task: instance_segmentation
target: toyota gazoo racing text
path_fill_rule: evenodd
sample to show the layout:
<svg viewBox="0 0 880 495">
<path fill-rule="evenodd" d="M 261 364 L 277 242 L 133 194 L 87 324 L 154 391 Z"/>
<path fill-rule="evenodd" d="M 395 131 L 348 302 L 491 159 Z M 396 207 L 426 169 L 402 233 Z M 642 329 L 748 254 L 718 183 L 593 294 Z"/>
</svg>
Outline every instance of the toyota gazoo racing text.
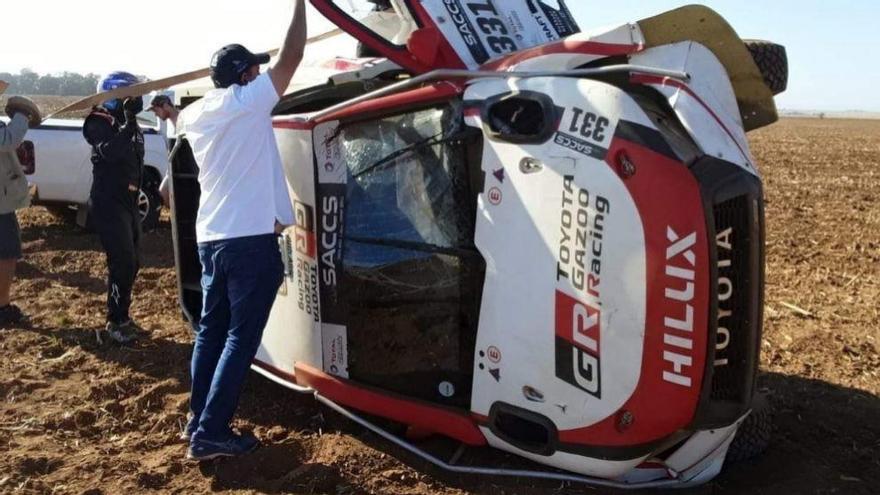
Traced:
<svg viewBox="0 0 880 495">
<path fill-rule="evenodd" d="M 686 486 L 704 482 L 719 474 L 725 459 L 750 456 L 761 442 L 749 424 L 763 421 L 755 392 L 763 297 L 764 214 L 761 180 L 745 134 L 778 119 L 772 96 L 786 88 L 785 49 L 773 43 L 741 40 L 725 21 L 706 7 L 690 6 L 602 32 L 581 32 L 563 2 L 476 0 L 399 0 L 378 3 L 371 13 L 358 17 L 342 2 L 311 0 L 317 10 L 381 58 L 333 60 L 336 71 L 328 81 L 286 95 L 275 109 L 274 125 L 297 220 L 279 239 L 286 272 L 253 369 L 290 389 L 314 394 L 321 402 L 435 464 L 455 472 L 547 478 L 626 487 Z M 181 304 L 194 323 L 201 305 L 194 228 L 198 197 L 195 165 L 184 136 L 173 153 L 173 220 Z M 533 461 L 531 468 L 512 470 L 490 465 L 473 466 L 441 460 L 418 440 L 432 434 L 469 446 L 493 448 Z M 394 436 L 371 419 L 377 416 L 406 426 L 407 435 Z"/>
</svg>

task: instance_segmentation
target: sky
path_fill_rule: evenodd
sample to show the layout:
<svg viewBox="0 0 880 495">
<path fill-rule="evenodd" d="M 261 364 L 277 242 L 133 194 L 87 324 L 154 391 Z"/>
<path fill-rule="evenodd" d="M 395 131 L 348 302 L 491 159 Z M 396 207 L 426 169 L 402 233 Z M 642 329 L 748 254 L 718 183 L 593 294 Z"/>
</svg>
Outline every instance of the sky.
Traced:
<svg viewBox="0 0 880 495">
<path fill-rule="evenodd" d="M 0 72 L 17 72 L 26 67 L 42 74 L 66 71 L 104 73 L 118 69 L 158 78 L 206 66 L 213 52 L 225 43 L 240 42 L 255 51 L 279 47 L 292 13 L 293 0 L 86 0 L 71 2 L 55 0 L 3 0 L 4 17 L 0 47 Z M 708 0 L 703 3 L 721 13 L 744 38 L 767 39 L 787 46 L 790 71 L 789 90 L 776 98 L 779 108 L 794 110 L 843 111 L 856 110 L 880 112 L 880 94 L 874 89 L 880 82 L 880 64 L 876 63 L 880 47 L 880 34 L 876 25 L 880 12 L 879 0 Z M 566 1 L 583 30 L 634 21 L 693 2 L 666 0 L 570 0 Z M 333 41 L 307 51 L 307 59 L 350 54 L 351 44 Z M 312 10 L 309 16 L 309 36 L 329 30 L 329 23 Z"/>
</svg>

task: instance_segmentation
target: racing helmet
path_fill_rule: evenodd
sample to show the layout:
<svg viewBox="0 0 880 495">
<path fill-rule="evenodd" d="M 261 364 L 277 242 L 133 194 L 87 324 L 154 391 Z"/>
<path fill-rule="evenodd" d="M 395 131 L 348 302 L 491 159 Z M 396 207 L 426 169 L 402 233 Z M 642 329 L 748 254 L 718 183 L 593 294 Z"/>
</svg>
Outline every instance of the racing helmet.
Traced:
<svg viewBox="0 0 880 495">
<path fill-rule="evenodd" d="M 130 73 L 123 71 L 115 71 L 106 75 L 100 79 L 97 85 L 97 92 L 100 93 L 123 87 L 127 87 L 142 82 L 138 77 Z M 102 106 L 111 111 L 116 111 L 121 108 L 122 100 L 117 98 L 117 99 L 108 100 L 103 102 Z M 141 101 L 141 109 L 142 107 L 142 97 L 138 97 Z"/>
</svg>

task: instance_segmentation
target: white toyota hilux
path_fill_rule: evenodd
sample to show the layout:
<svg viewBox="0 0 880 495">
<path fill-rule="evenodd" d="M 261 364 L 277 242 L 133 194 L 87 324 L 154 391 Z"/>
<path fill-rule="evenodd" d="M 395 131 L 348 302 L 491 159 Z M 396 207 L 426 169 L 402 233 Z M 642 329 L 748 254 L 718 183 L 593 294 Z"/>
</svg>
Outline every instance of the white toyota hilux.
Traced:
<svg viewBox="0 0 880 495">
<path fill-rule="evenodd" d="M 374 77 L 336 80 L 285 95 L 275 109 L 272 123 L 297 222 L 278 238 L 285 272 L 252 369 L 291 390 L 314 395 L 321 403 L 425 461 L 453 473 L 569 481 L 616 488 L 691 487 L 713 479 L 727 462 L 758 455 L 769 442 L 770 415 L 756 386 L 762 339 L 765 246 L 763 185 L 757 162 L 749 149 L 747 133 L 778 120 L 774 96 L 786 89 L 788 68 L 784 47 L 765 41 L 744 41 L 722 17 L 704 6 L 685 7 L 609 29 L 581 32 L 562 0 L 392 0 L 379 14 L 397 16 L 400 29 L 392 39 L 372 28 L 373 10 L 360 21 L 351 0 L 310 0 L 327 19 L 399 67 Z M 183 131 L 172 153 L 171 214 L 180 303 L 193 324 L 199 319 L 203 299 L 195 227 L 200 195 L 197 164 Z M 533 463 L 501 456 L 503 450 Z"/>
<path fill-rule="evenodd" d="M 92 164 L 90 160 L 91 150 L 82 133 L 83 119 L 47 119 L 38 127 L 29 130 L 19 154 L 33 192 L 33 204 L 42 205 L 59 212 L 75 211 L 78 224 L 85 226 L 87 222 L 90 190 L 92 183 Z M 144 113 L 139 116 L 145 139 L 145 171 L 139 199 L 139 207 L 143 226 L 148 229 L 156 225 L 162 205 L 159 187 L 168 167 L 168 148 L 164 124 L 158 124 L 146 119 L 148 115 Z"/>
</svg>

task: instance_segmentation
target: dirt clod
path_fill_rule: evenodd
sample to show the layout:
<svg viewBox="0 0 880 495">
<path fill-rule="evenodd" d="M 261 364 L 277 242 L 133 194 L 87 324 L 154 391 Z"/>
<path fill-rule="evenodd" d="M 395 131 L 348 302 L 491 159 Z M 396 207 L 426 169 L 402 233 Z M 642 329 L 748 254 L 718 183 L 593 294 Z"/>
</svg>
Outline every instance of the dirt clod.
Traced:
<svg viewBox="0 0 880 495">
<path fill-rule="evenodd" d="M 38 475 L 46 475 L 58 469 L 63 463 L 60 459 L 54 459 L 43 456 L 31 457 L 27 456 L 18 460 L 17 466 L 20 473 L 27 476 Z"/>
</svg>

